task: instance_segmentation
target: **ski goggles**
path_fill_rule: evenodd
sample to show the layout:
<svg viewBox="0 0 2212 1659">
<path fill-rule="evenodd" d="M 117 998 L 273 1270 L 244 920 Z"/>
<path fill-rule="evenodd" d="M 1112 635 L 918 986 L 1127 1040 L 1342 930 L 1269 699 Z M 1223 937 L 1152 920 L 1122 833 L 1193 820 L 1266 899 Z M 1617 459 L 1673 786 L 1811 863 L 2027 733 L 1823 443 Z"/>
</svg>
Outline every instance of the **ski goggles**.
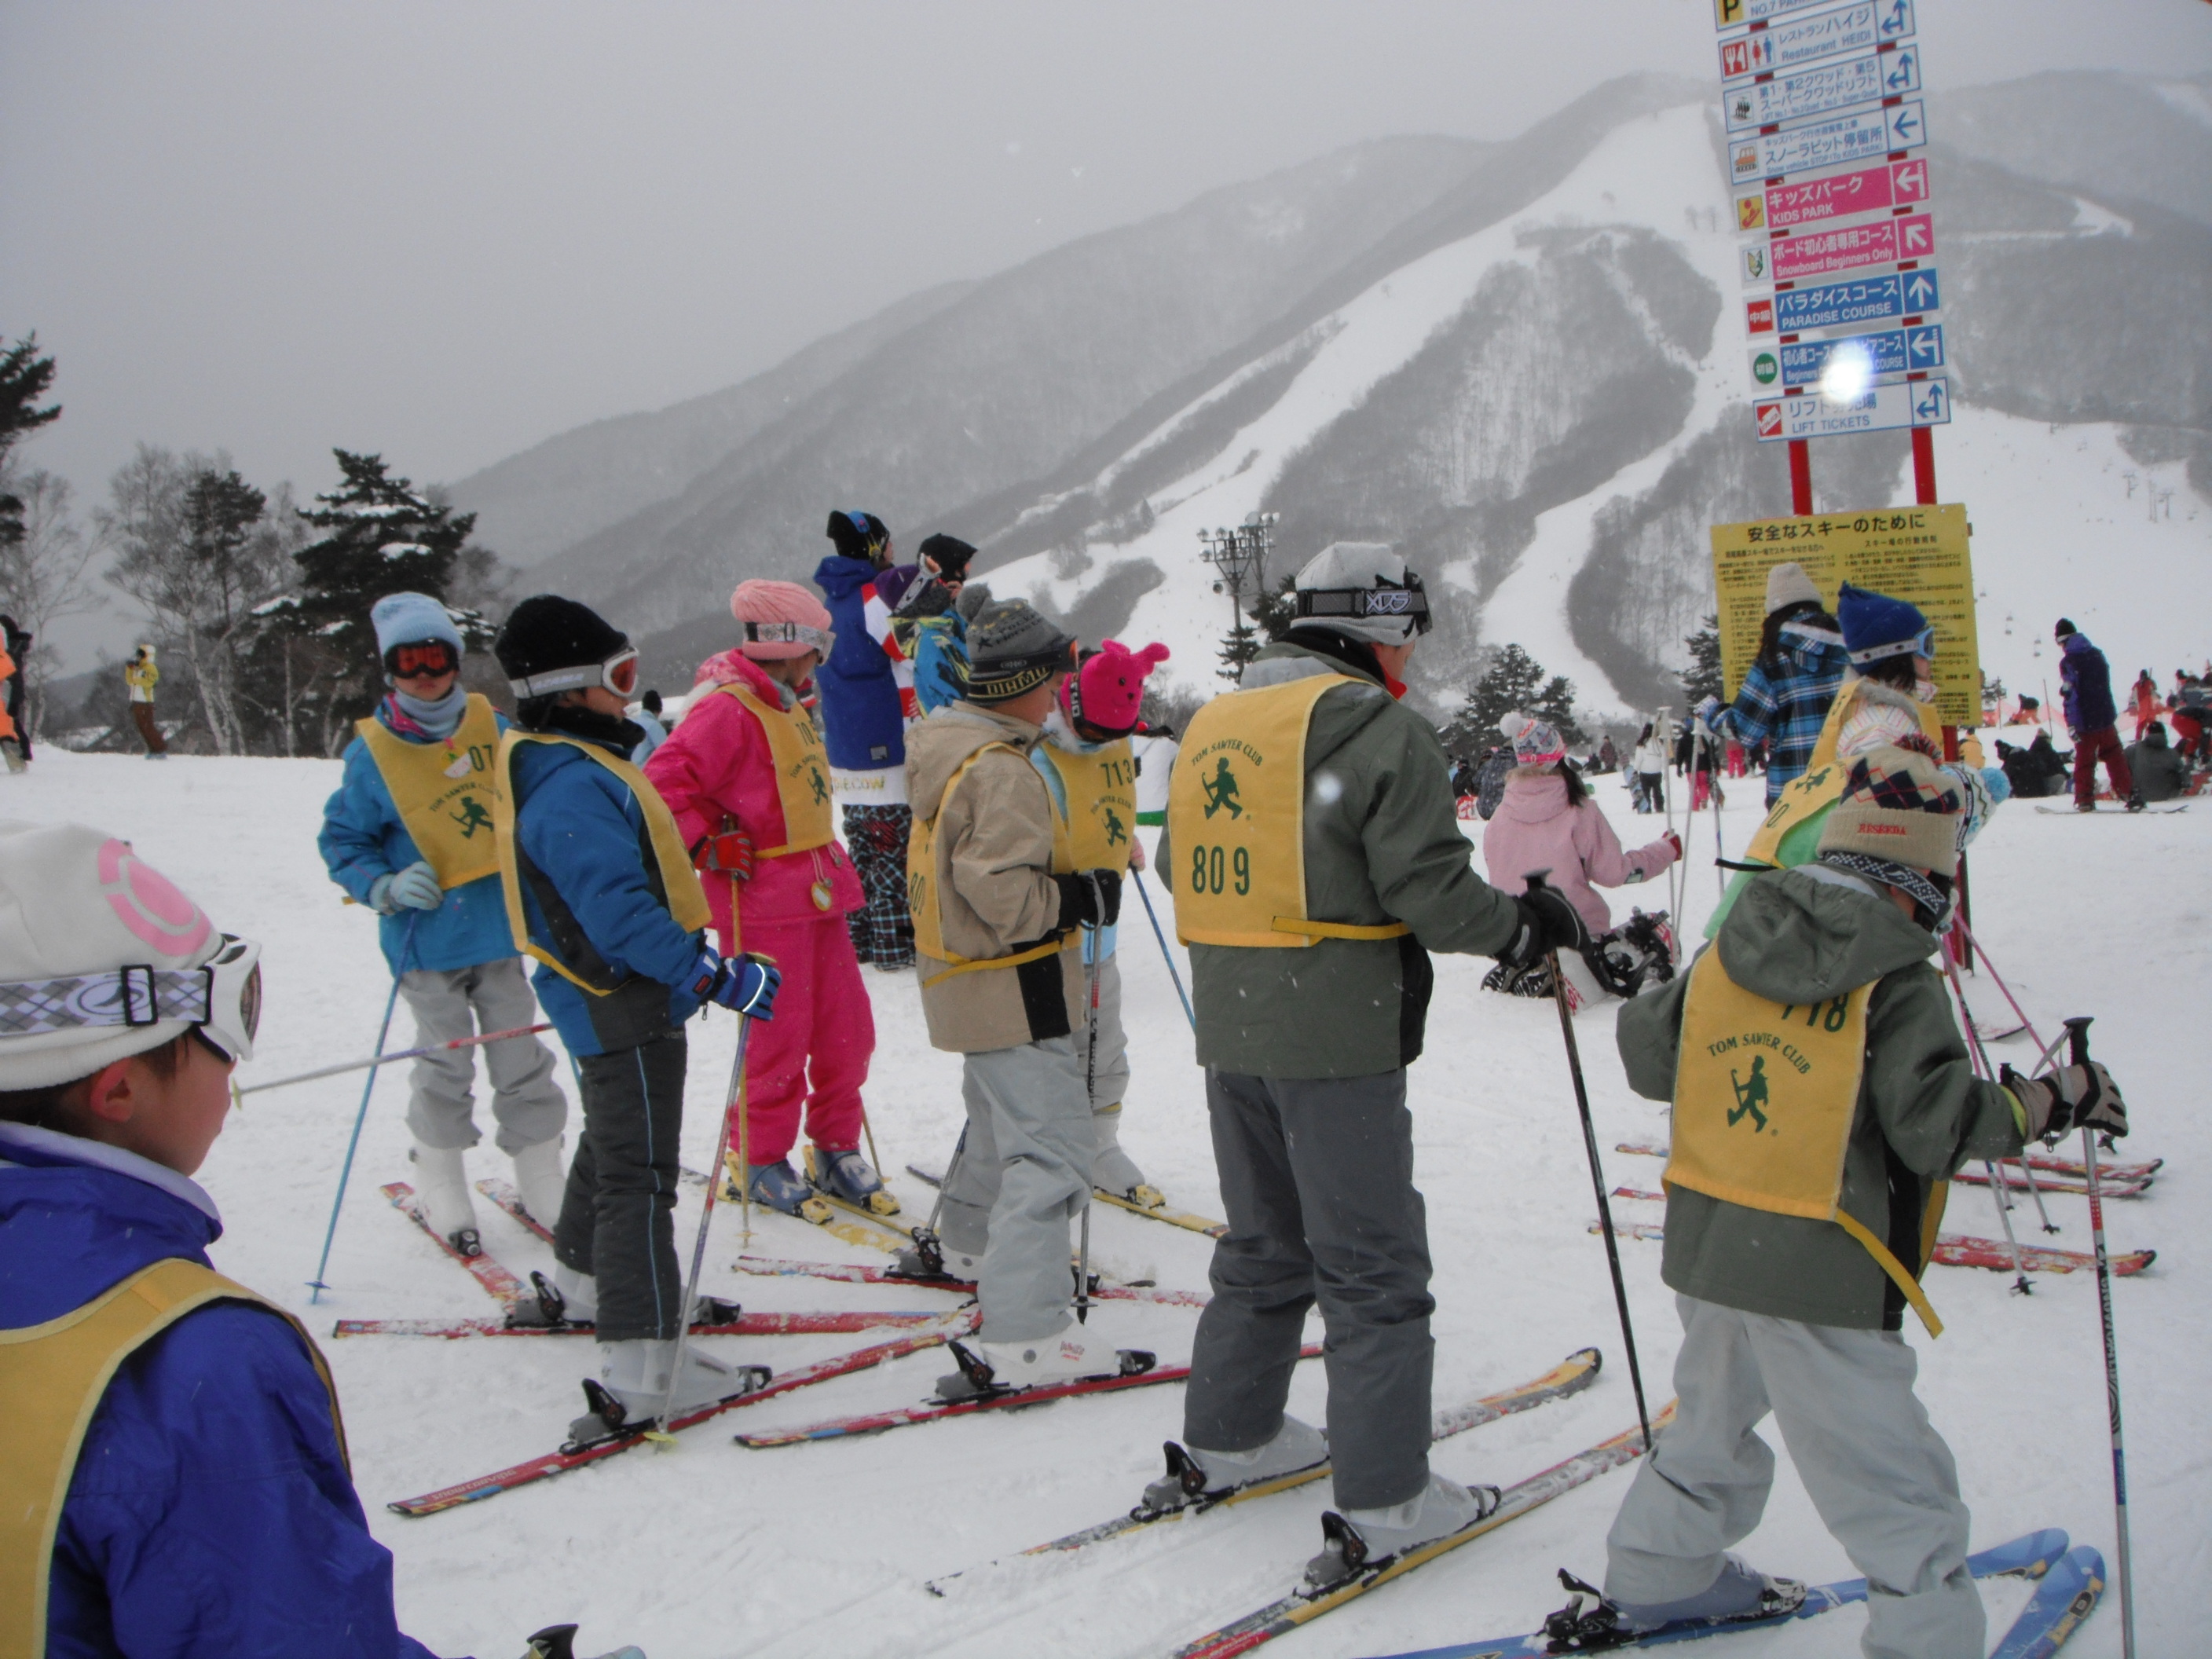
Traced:
<svg viewBox="0 0 2212 1659">
<path fill-rule="evenodd" d="M 510 680 L 511 690 L 519 700 L 528 700 L 574 690 L 605 688 L 628 700 L 635 695 L 640 678 L 639 653 L 635 647 L 627 646 L 599 663 L 555 670 Z"/>
<path fill-rule="evenodd" d="M 88 1027 L 145 1027 L 167 1020 L 185 1020 L 212 1048 L 234 1062 L 250 1060 L 261 1010 L 260 946 L 257 942 L 224 934 L 216 956 L 198 968 L 175 970 L 138 964 L 97 973 L 0 984 L 0 1036 L 27 1036 Z"/>
<path fill-rule="evenodd" d="M 1910 654 L 1934 660 L 1936 651 L 1936 630 L 1933 625 L 1928 625 L 1914 635 L 1904 640 L 1850 652 L 1850 659 L 1855 665 L 1863 665 L 1898 656 Z"/>
<path fill-rule="evenodd" d="M 1410 621 L 1418 635 L 1426 635 L 1433 627 L 1433 618 L 1420 576 L 1408 569 L 1404 585 L 1385 585 L 1370 588 L 1340 589 L 1297 589 L 1295 593 L 1295 615 L 1299 618 L 1395 619 Z"/>
<path fill-rule="evenodd" d="M 447 641 L 429 641 L 395 645 L 384 654 L 385 667 L 393 678 L 402 679 L 458 672 L 460 667 L 460 653 Z"/>
<path fill-rule="evenodd" d="M 763 623 L 749 621 L 743 623 L 744 643 L 794 644 L 817 651 L 826 660 L 834 644 L 836 631 L 790 622 L 774 622 Z"/>
</svg>

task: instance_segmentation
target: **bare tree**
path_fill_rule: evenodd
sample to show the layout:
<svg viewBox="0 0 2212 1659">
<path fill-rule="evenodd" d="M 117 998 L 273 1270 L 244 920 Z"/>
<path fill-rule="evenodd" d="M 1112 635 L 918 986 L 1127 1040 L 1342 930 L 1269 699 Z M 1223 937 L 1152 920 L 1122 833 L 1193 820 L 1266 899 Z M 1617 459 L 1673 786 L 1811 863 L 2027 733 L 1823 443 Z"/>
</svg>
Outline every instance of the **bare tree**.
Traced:
<svg viewBox="0 0 2212 1659">
<path fill-rule="evenodd" d="M 59 661 L 50 632 L 59 619 L 98 609 L 101 602 L 88 573 L 98 547 L 85 538 L 70 516 L 70 487 L 65 479 L 45 470 L 24 471 L 0 465 L 0 494 L 14 498 L 20 510 L 21 539 L 0 539 L 0 608 L 33 637 L 33 645 L 17 671 L 24 676 L 26 722 L 34 738 L 44 729 L 45 684 Z"/>
</svg>

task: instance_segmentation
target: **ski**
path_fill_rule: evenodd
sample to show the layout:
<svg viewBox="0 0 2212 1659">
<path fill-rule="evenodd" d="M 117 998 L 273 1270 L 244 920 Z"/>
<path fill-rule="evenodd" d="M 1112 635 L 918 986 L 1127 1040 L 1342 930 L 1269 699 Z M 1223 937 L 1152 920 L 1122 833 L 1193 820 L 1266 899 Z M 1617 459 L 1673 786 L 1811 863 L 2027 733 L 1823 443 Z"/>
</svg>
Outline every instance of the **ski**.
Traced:
<svg viewBox="0 0 2212 1659">
<path fill-rule="evenodd" d="M 838 1419 L 793 1428 L 736 1435 L 737 1443 L 756 1449 L 873 1433 L 982 1412 L 1021 1409 L 1062 1399 L 1109 1393 L 1184 1381 L 1190 1372 L 1188 1365 L 1158 1367 L 1133 1375 L 1105 1376 L 1018 1389 L 960 1401 L 933 1401 L 918 1406 Z M 1300 1350 L 1300 1358 L 1318 1358 L 1322 1351 L 1319 1345 L 1309 1345 Z"/>
<path fill-rule="evenodd" d="M 2095 1607 L 2106 1586 L 2105 1565 L 2100 1553 L 2091 1546 L 2073 1547 L 2045 1575 L 2039 1589 L 1991 1654 L 1991 1659 L 2051 1659 Z"/>
<path fill-rule="evenodd" d="M 470 1273 L 485 1291 L 509 1310 L 536 1299 L 532 1291 L 488 1254 L 465 1256 L 431 1227 L 422 1212 L 410 1186 L 404 1182 L 383 1184 L 380 1191 L 398 1211 L 416 1224 L 447 1255 Z"/>
<path fill-rule="evenodd" d="M 554 1242 L 554 1236 L 550 1228 L 531 1215 L 524 1205 L 519 1192 L 507 1181 L 495 1177 L 478 1179 L 475 1183 L 477 1191 L 549 1246 Z"/>
<path fill-rule="evenodd" d="M 851 1212 L 892 1231 L 890 1234 L 838 1219 L 831 1200 L 818 1192 L 811 1192 L 807 1203 L 796 1216 L 757 1202 L 753 1207 L 767 1213 L 779 1215 L 811 1225 L 846 1243 L 894 1255 L 911 1242 L 910 1237 L 884 1218 L 855 1208 Z M 735 1205 L 741 1201 L 734 1184 L 726 1174 L 719 1202 Z M 703 1172 L 684 1166 L 679 1171 L 682 1179 L 690 1184 L 704 1186 L 709 1177 Z"/>
<path fill-rule="evenodd" d="M 976 1289 L 974 1282 L 950 1276 L 929 1277 L 902 1275 L 884 1268 L 853 1264 L 829 1263 L 743 1255 L 734 1263 L 738 1272 L 761 1276 L 803 1276 L 844 1282 L 887 1285 L 904 1285 L 970 1294 Z M 1211 1297 L 1204 1293 L 1095 1282 L 1090 1294 L 1093 1299 L 1131 1301 L 1203 1309 Z"/>
<path fill-rule="evenodd" d="M 1332 1465 L 1323 1463 L 1213 1497 L 1201 1497 L 1178 1508 L 1154 1511 L 1141 1505 L 1110 1520 L 986 1564 L 982 1569 L 965 1570 L 928 1581 L 924 1588 L 942 1597 L 945 1587 L 970 1571 L 983 1571 L 1026 1558 L 1069 1552 L 1166 1522 L 1195 1516 L 1288 1491 L 1329 1476 Z M 1499 1419 L 1577 1395 L 1595 1380 L 1603 1361 L 1598 1349 L 1580 1350 L 1542 1376 L 1520 1386 L 1437 1414 L 1432 1424 L 1432 1440 L 1438 1442 Z"/>
<path fill-rule="evenodd" d="M 765 1336 L 857 1333 L 887 1327 L 922 1328 L 943 1316 L 925 1311 L 831 1312 L 745 1313 L 732 1322 L 693 1323 L 692 1335 Z M 592 1336 L 596 1329 L 591 1322 L 567 1322 L 556 1325 L 511 1325 L 498 1320 L 445 1320 L 428 1318 L 339 1320 L 332 1331 L 333 1338 L 378 1335 L 454 1340 L 483 1337 Z"/>
<path fill-rule="evenodd" d="M 2100 1178 L 2101 1196 L 2107 1200 L 2140 1198 L 2154 1184 L 2149 1177 L 2125 1180 L 2108 1179 L 2100 1165 Z M 2034 1185 L 2046 1194 L 2055 1193 L 2086 1195 L 2088 1190 L 2086 1182 L 2061 1177 L 2039 1178 Z M 1980 1169 L 1966 1168 L 1949 1177 L 1954 1182 L 1987 1188 L 1993 1185 L 1988 1174 Z M 2024 1194 L 2029 1191 L 2027 1177 L 2016 1171 L 2005 1170 L 2002 1185 L 2008 1193 Z"/>
<path fill-rule="evenodd" d="M 2035 809 L 2039 813 L 2058 816 L 2140 817 L 2177 814 L 2188 810 L 2188 802 L 2149 804 L 2132 812 L 2121 805 L 2101 806 L 2094 813 L 2079 813 L 2078 809 L 2071 807 L 2053 807 L 2038 805 Z"/>
<path fill-rule="evenodd" d="M 762 1387 L 675 1417 L 667 1426 L 671 1432 L 681 1431 L 725 1413 L 939 1346 L 972 1329 L 980 1316 L 972 1310 L 944 1316 L 935 1327 L 776 1376 Z M 386 1506 L 395 1513 L 413 1517 L 434 1514 L 556 1476 L 647 1443 L 647 1427 L 641 1427 L 575 1449 L 567 1448 L 483 1476 L 418 1497 L 391 1502 Z"/>
<path fill-rule="evenodd" d="M 1103 1188 L 1093 1188 L 1092 1197 L 1133 1214 L 1216 1238 L 1225 1237 L 1228 1231 L 1227 1223 L 1170 1207 L 1164 1200 L 1157 1205 L 1146 1205 L 1132 1197 L 1114 1194 Z M 908 1173 L 933 1188 L 941 1188 L 944 1176 L 910 1164 L 906 1167 Z"/>
<path fill-rule="evenodd" d="M 1936 1265 L 2012 1272 L 2014 1268 L 2012 1247 L 2002 1241 L 1961 1236 L 1940 1236 L 1930 1259 Z M 2094 1255 L 2022 1244 L 2020 1249 L 2022 1266 L 2028 1271 L 2063 1273 L 2080 1270 L 2094 1270 Z M 2113 1276 L 2126 1277 L 2140 1273 L 2155 1262 L 2157 1251 L 2147 1249 L 2110 1255 L 2107 1263 Z M 1663 1240 L 1663 1227 L 1657 1224 L 1615 1221 L 1615 1236 L 1651 1241 Z M 1601 1228 L 1594 1222 L 1587 1231 L 1595 1234 Z M 1660 1194 L 1632 1194 L 1656 1199 Z"/>
<path fill-rule="evenodd" d="M 2138 1163 L 2100 1163 L 2100 1185 L 2108 1194 L 2113 1185 L 2148 1187 L 2154 1176 L 2163 1167 L 2164 1158 L 2155 1158 Z M 2085 1180 L 2087 1170 L 2081 1161 L 2035 1153 L 2025 1159 L 2028 1170 Z M 1617 1152 L 1664 1158 L 1670 1157 L 1670 1147 L 1659 1142 L 1617 1142 Z M 2020 1169 L 2021 1158 L 2005 1158 L 1998 1161 L 2008 1176 Z M 2043 1190 L 2077 1192 L 2087 1188 L 2038 1182 Z M 1987 1178 L 1978 1172 L 1970 1176 L 1965 1174 L 1953 1178 L 1987 1185 Z M 2008 1180 L 2007 1186 L 2012 1191 L 2027 1192 L 2026 1182 Z"/>
<path fill-rule="evenodd" d="M 1176 1650 L 1173 1659 L 1227 1659 L 1291 1632 L 1350 1601 L 1530 1512 L 1555 1498 L 1641 1455 L 1644 1449 L 1641 1429 L 1632 1427 L 1504 1490 L 1493 1512 L 1457 1532 L 1396 1556 L 1368 1562 L 1346 1579 L 1325 1590 L 1308 1591 L 1304 1587 Z M 1650 1421 L 1655 1435 L 1673 1420 L 1672 1401 Z"/>
<path fill-rule="evenodd" d="M 1471 1642 L 1390 1656 L 1387 1659 L 1543 1659 L 1557 1651 L 1617 1651 L 1658 1646 L 1774 1627 L 1867 1601 L 1868 1580 L 1859 1577 L 1808 1588 L 1803 1603 L 1790 1613 L 1730 1623 L 1684 1622 L 1585 1650 L 1553 1647 L 1554 1638 L 1544 1632 Z M 2069 1540 L 2064 1530 L 2045 1529 L 1969 1556 L 1967 1566 L 1976 1579 L 2008 1575 L 2041 1579 L 2066 1556 Z"/>
</svg>

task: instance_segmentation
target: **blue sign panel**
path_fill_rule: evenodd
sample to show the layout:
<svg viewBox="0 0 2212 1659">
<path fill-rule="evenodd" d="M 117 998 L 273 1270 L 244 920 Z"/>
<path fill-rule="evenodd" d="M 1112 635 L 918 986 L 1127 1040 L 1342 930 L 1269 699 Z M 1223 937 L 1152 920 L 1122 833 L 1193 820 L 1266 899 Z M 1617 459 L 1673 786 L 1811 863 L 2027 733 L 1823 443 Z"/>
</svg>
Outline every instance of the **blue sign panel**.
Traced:
<svg viewBox="0 0 2212 1659">
<path fill-rule="evenodd" d="M 1909 315 L 1923 315 L 1940 308 L 1941 298 L 1936 270 L 1929 269 L 1778 291 L 1773 296 L 1774 332 L 1796 333 L 1863 323 L 1897 320 Z"/>
<path fill-rule="evenodd" d="M 1868 359 L 1866 373 L 1874 377 L 1890 377 L 1942 367 L 1945 362 L 1941 325 L 1929 325 L 1816 341 L 1801 341 L 1776 347 L 1782 383 L 1791 387 L 1818 384 L 1831 359 L 1840 351 L 1863 352 Z"/>
</svg>

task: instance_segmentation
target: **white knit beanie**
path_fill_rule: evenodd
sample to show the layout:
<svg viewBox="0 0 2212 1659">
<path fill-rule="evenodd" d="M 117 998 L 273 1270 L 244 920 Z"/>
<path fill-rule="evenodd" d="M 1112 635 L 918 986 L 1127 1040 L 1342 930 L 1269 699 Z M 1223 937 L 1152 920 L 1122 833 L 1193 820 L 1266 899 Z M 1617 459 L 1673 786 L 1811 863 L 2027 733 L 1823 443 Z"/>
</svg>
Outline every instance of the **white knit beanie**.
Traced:
<svg viewBox="0 0 2212 1659">
<path fill-rule="evenodd" d="M 88 1025 L 24 1033 L 25 1017 L 41 1000 L 41 982 L 137 966 L 178 970 L 199 967 L 217 953 L 222 937 L 203 911 L 165 877 L 139 859 L 128 842 L 82 825 L 0 821 L 0 1091 L 45 1088 L 83 1079 L 113 1061 L 159 1047 L 191 1029 L 189 1021 L 170 1018 L 134 1026 Z"/>
</svg>

